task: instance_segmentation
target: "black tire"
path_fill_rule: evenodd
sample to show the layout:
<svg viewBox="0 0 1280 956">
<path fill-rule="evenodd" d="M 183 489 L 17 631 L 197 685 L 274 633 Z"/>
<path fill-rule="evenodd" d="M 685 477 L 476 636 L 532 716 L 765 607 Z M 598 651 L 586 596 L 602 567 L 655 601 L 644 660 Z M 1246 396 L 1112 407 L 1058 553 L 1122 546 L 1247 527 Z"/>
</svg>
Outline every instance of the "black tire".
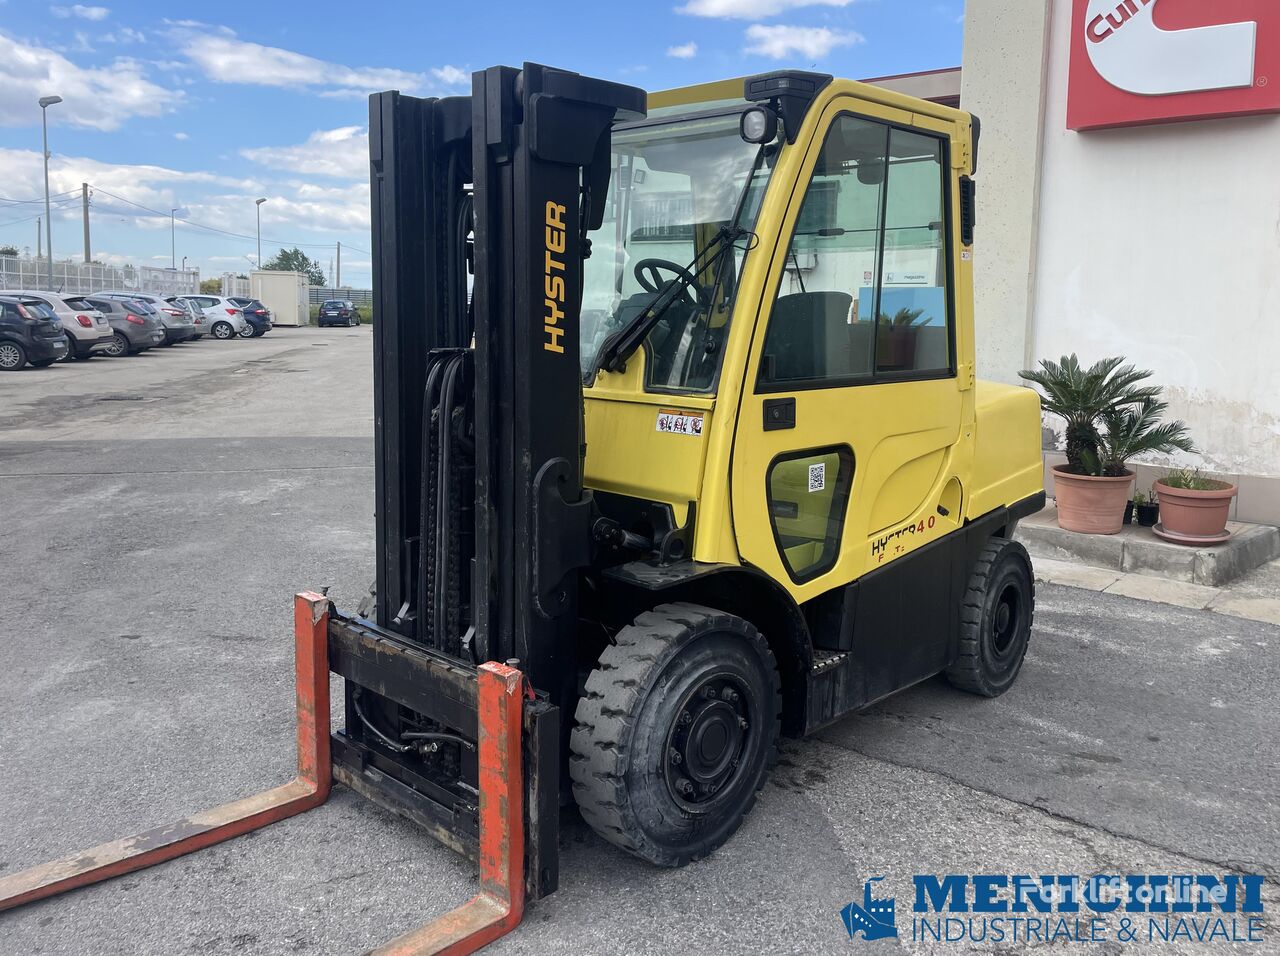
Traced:
<svg viewBox="0 0 1280 956">
<path fill-rule="evenodd" d="M 212 327 L 212 334 L 216 340 L 228 340 L 235 337 L 235 329 L 230 323 L 223 321 L 217 321 Z"/>
<path fill-rule="evenodd" d="M 242 329 L 237 333 L 239 337 L 246 338 L 252 337 L 257 334 L 251 325 L 246 325 L 246 327 Z"/>
<path fill-rule="evenodd" d="M 1028 648 L 1034 614 L 1035 586 L 1030 558 L 1021 543 L 1006 538 L 991 538 L 979 554 L 972 569 L 961 609 L 959 656 L 945 673 L 951 684 L 961 690 L 987 697 L 997 697 L 1009 690 L 1018 676 Z"/>
<path fill-rule="evenodd" d="M 706 856 L 732 837 L 753 805 L 775 759 L 781 709 L 780 681 L 773 655 L 757 628 L 742 618 L 695 604 L 660 605 L 620 631 L 588 678 L 571 737 L 570 771 L 575 798 L 586 822 L 607 841 L 655 865 L 677 867 Z"/>
<path fill-rule="evenodd" d="M 30 361 L 30 366 L 37 368 L 45 368 L 50 366 L 59 360 L 55 359 L 44 359 L 36 361 Z"/>
<path fill-rule="evenodd" d="M 20 343 L 2 339 L 0 343 L 0 371 L 15 371 L 23 369 L 27 363 L 26 351 Z"/>
</svg>

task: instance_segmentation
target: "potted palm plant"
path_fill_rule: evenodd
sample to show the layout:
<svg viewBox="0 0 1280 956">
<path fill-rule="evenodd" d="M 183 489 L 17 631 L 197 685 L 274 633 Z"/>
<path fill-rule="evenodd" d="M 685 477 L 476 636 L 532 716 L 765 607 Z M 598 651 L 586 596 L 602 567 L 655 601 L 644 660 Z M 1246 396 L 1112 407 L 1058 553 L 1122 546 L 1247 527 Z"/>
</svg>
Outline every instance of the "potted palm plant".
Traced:
<svg viewBox="0 0 1280 956">
<path fill-rule="evenodd" d="M 1230 536 L 1226 529 L 1231 502 L 1238 492 L 1237 486 L 1229 482 L 1203 477 L 1196 471 L 1185 469 L 1171 473 L 1155 482 L 1154 489 L 1159 499 L 1161 523 L 1154 528 L 1155 533 L 1161 537 L 1175 542 L 1194 545 L 1217 544 L 1226 541 Z"/>
<path fill-rule="evenodd" d="M 1059 526 L 1067 530 L 1097 534 L 1119 533 L 1135 474 L 1126 467 L 1129 458 L 1145 452 L 1167 452 L 1191 447 L 1183 424 L 1161 425 L 1159 419 L 1167 407 L 1160 399 L 1161 388 L 1143 384 L 1153 373 L 1126 365 L 1123 357 L 1105 358 L 1085 370 L 1075 354 L 1057 361 L 1041 360 L 1039 369 L 1021 372 L 1023 378 L 1041 387 L 1043 410 L 1063 418 L 1067 463 L 1053 467 Z"/>
</svg>

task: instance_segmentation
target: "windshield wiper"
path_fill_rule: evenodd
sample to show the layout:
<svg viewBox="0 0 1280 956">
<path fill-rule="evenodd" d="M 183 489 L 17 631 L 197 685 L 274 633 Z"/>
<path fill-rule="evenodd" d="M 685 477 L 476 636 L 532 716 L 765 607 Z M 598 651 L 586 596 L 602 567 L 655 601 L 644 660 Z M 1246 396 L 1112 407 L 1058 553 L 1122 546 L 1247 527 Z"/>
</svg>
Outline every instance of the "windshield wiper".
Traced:
<svg viewBox="0 0 1280 956">
<path fill-rule="evenodd" d="M 675 280 L 669 283 L 653 301 L 624 327 L 609 335 L 602 344 L 586 380 L 592 382 L 599 371 L 618 372 L 624 369 L 627 360 L 640 345 L 674 302 L 683 295 L 697 275 L 714 269 L 718 277 L 718 266 L 723 256 L 733 248 L 737 240 L 750 234 L 741 228 L 725 226 L 720 229 L 716 235 Z"/>
<path fill-rule="evenodd" d="M 626 325 L 605 339 L 584 379 L 584 383 L 590 384 L 601 370 L 612 372 L 623 371 L 627 360 L 646 338 L 669 307 L 692 283 L 696 276 L 714 267 L 715 280 L 709 294 L 713 300 L 724 271 L 719 266 L 725 254 L 733 249 L 738 239 L 755 234 L 738 226 L 743 213 L 754 179 L 765 159 L 767 147 L 763 144 L 758 151 L 741 190 L 732 218 L 694 259 L 679 277 L 664 289 L 655 300 Z"/>
</svg>

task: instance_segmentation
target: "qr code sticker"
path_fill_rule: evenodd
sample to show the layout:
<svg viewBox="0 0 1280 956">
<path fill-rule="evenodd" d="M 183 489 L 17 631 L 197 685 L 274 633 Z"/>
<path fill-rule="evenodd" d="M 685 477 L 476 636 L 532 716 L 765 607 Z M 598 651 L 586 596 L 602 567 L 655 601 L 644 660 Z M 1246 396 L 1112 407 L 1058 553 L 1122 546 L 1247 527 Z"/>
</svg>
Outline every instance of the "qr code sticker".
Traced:
<svg viewBox="0 0 1280 956">
<path fill-rule="evenodd" d="M 808 471 L 808 491 L 811 493 L 825 490 L 825 463 L 821 463 L 810 464 Z"/>
</svg>

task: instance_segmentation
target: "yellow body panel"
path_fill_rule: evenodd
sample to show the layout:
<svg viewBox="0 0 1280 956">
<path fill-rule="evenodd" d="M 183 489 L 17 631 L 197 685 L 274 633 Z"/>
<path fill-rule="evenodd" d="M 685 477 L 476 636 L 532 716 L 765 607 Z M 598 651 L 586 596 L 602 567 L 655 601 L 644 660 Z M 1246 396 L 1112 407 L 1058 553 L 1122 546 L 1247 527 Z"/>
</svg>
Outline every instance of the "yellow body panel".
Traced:
<svg viewBox="0 0 1280 956">
<path fill-rule="evenodd" d="M 972 172 L 971 117 L 966 113 L 865 84 L 836 79 L 818 94 L 794 140 L 778 156 L 754 225 L 760 242 L 744 261 L 715 396 L 655 394 L 644 391 L 643 349 L 634 355 L 623 373 L 602 373 L 586 392 L 587 486 L 671 504 L 680 523 L 691 501 L 697 506 L 692 558 L 699 562 L 753 565 L 778 581 L 799 604 L 860 577 L 960 528 L 965 521 L 1042 492 L 1038 398 L 1029 390 L 974 381 L 972 248 L 960 244 L 959 178 Z M 945 136 L 949 142 L 950 268 L 946 277 L 954 302 L 954 376 L 760 394 L 755 388 L 769 316 L 784 269 L 785 254 L 827 130 L 842 112 Z M 649 95 L 650 108 L 713 106 L 743 97 L 741 79 Z M 838 527 L 827 527 L 841 457 L 837 445 L 852 449 L 852 482 Z M 769 432 L 763 428 L 766 401 L 782 397 L 795 399 L 796 427 Z M 662 411 L 702 415 L 700 435 L 663 433 L 656 424 Z M 795 570 L 815 565 L 826 546 L 831 567 L 811 578 Z M 770 465 L 810 449 L 815 454 L 779 464 L 770 478 Z"/>
</svg>

